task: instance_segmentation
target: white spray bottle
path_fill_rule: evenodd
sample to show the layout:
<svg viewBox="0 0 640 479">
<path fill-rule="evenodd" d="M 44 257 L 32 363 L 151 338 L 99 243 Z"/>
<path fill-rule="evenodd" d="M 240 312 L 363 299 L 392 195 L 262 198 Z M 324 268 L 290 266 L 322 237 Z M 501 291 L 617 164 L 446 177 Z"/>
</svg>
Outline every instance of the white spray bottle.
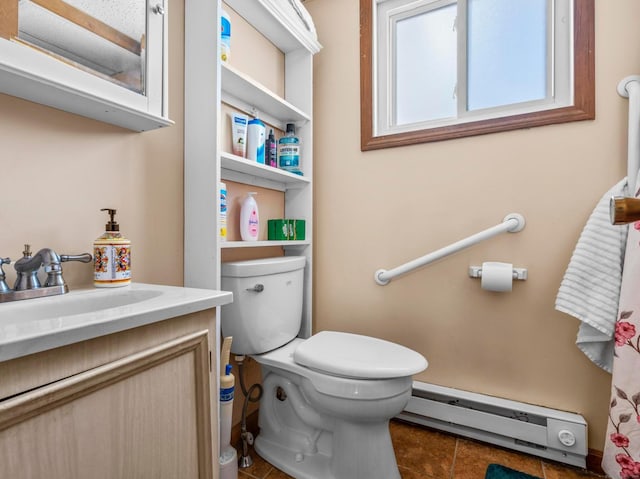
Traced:
<svg viewBox="0 0 640 479">
<path fill-rule="evenodd" d="M 238 473 L 237 451 L 230 444 L 235 379 L 231 371 L 232 368 L 229 360 L 232 341 L 232 336 L 224 338 L 222 348 L 220 362 L 221 369 L 220 376 L 220 456 L 219 460 L 220 464 L 220 479 L 237 479 Z"/>
</svg>

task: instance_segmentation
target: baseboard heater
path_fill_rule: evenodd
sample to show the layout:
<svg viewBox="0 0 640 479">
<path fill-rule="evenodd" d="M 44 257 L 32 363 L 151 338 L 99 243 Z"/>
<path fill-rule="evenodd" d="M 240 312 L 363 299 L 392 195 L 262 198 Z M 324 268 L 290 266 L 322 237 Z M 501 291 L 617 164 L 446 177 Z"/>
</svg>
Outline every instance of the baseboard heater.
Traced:
<svg viewBox="0 0 640 479">
<path fill-rule="evenodd" d="M 422 425 L 560 462 L 584 468 L 586 467 L 587 446 L 587 424 L 583 417 L 578 414 L 547 408 L 495 397 L 414 381 L 412 396 L 406 408 L 397 418 Z"/>
</svg>

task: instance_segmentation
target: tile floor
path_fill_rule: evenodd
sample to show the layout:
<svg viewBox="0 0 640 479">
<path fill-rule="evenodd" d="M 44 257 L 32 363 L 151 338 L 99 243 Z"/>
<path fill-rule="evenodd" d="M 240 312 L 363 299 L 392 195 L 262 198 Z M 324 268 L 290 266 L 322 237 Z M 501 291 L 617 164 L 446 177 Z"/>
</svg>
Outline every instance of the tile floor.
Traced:
<svg viewBox="0 0 640 479">
<path fill-rule="evenodd" d="M 391 434 L 402 479 L 484 479 L 486 469 L 490 463 L 497 463 L 545 479 L 595 479 L 603 477 L 572 467 L 544 461 L 539 458 L 492 446 L 482 443 L 394 420 L 391 424 Z M 240 470 L 239 479 L 294 479 L 262 459 L 252 449 L 251 453 L 254 463 L 250 468 Z"/>
</svg>

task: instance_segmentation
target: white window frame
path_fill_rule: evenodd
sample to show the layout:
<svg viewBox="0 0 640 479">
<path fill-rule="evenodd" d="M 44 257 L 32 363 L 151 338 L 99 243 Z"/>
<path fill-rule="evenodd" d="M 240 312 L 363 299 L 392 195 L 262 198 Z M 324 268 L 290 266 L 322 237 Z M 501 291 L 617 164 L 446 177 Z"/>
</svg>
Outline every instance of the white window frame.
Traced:
<svg viewBox="0 0 640 479">
<path fill-rule="evenodd" d="M 466 0 L 361 0 L 361 29 L 366 35 L 361 35 L 362 150 L 366 150 L 467 136 L 568 121 L 591 119 L 595 118 L 593 77 L 594 65 L 593 42 L 593 0 L 550 0 L 547 10 L 549 23 L 548 42 L 547 94 L 546 99 L 466 112 Z M 394 125 L 393 94 L 394 73 L 392 68 L 393 32 L 396 21 L 457 2 L 459 11 L 456 29 L 458 36 L 458 117 L 400 125 Z M 577 52 L 576 38 L 582 48 L 589 47 L 587 52 Z M 576 91 L 576 65 L 581 83 Z M 422 134 L 431 129 L 434 134 Z M 577 34 L 575 22 L 579 22 Z M 580 7 L 580 15 L 575 11 Z"/>
<path fill-rule="evenodd" d="M 572 2 L 568 0 L 547 0 L 547 19 L 549 27 L 547 34 L 547 77 L 546 98 L 536 101 L 507 105 L 481 110 L 467 111 L 467 47 L 467 12 L 468 0 L 378 0 L 376 7 L 376 24 L 374 45 L 378 48 L 374 58 L 377 64 L 374 86 L 376 92 L 375 125 L 375 135 L 379 136 L 505 116 L 568 106 L 573 103 L 573 57 L 571 45 L 573 33 L 572 22 L 561 21 L 562 18 L 573 18 Z M 455 91 L 457 100 L 457 117 L 399 125 L 394 124 L 395 113 L 394 92 L 396 75 L 395 62 L 393 57 L 396 25 L 398 21 L 454 4 L 458 5 L 458 14 L 455 27 L 458 39 L 457 61 L 458 75 Z"/>
</svg>

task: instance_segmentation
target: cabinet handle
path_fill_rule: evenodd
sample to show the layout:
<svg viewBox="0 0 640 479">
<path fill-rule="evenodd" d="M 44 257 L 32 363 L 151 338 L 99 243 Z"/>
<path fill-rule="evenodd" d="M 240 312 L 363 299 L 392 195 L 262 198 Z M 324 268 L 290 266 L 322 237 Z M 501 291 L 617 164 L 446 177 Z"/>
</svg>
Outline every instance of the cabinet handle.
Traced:
<svg viewBox="0 0 640 479">
<path fill-rule="evenodd" d="M 164 15 L 165 13 L 164 7 L 160 4 L 156 4 L 152 9 L 153 12 L 160 15 Z"/>
</svg>

